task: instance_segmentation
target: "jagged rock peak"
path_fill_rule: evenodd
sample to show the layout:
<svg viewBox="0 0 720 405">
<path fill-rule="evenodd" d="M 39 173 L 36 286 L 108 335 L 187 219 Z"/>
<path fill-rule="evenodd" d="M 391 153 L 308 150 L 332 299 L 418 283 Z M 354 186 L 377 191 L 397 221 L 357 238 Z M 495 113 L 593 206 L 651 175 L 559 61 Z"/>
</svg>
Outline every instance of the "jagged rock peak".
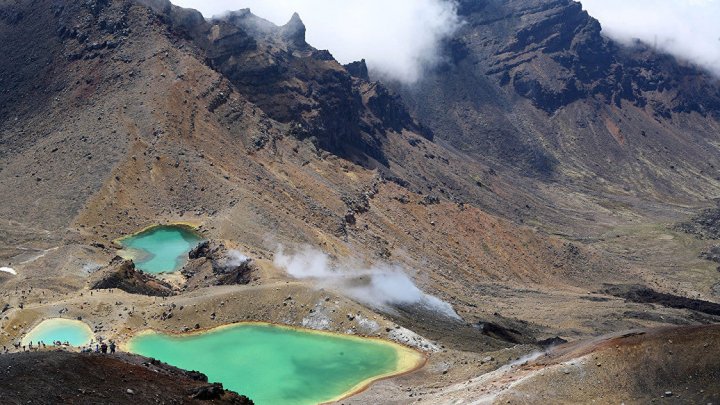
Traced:
<svg viewBox="0 0 720 405">
<path fill-rule="evenodd" d="M 351 62 L 351 63 L 344 65 L 345 68 L 350 75 L 357 78 L 369 81 L 369 74 L 367 66 L 365 59 L 361 59 L 360 61 Z"/>
<path fill-rule="evenodd" d="M 281 34 L 283 39 L 284 39 L 294 46 L 298 48 L 306 47 L 307 45 L 305 40 L 306 28 L 299 15 L 296 11 L 292 16 L 288 23 L 281 27 Z"/>
<path fill-rule="evenodd" d="M 242 9 L 228 12 L 223 15 L 213 19 L 214 22 L 225 21 L 248 32 L 250 35 L 257 36 L 267 36 L 272 34 L 277 31 L 277 26 L 270 22 L 252 13 L 250 8 Z"/>
<path fill-rule="evenodd" d="M 169 0 L 134 0 L 139 4 L 146 6 L 150 8 L 155 12 L 165 14 L 170 12 L 172 5 Z"/>
<path fill-rule="evenodd" d="M 194 9 L 181 7 L 174 5 L 168 0 L 132 0 L 139 4 L 145 6 L 151 9 L 152 11 L 169 19 L 170 24 L 175 28 L 185 31 L 192 31 L 203 25 L 206 22 L 204 16 L 198 11 Z"/>
</svg>

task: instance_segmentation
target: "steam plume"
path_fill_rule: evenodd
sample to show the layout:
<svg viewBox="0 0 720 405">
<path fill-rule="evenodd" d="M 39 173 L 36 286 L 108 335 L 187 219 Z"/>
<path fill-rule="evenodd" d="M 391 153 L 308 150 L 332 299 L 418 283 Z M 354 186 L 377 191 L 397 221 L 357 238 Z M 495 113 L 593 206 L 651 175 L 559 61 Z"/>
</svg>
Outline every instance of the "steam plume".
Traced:
<svg viewBox="0 0 720 405">
<path fill-rule="evenodd" d="M 420 306 L 424 308 L 454 319 L 461 319 L 449 304 L 420 290 L 400 267 L 383 265 L 366 268 L 345 263 L 340 268 L 331 266 L 329 257 L 322 252 L 306 246 L 295 254 L 286 254 L 281 248 L 275 256 L 274 263 L 293 277 L 300 279 L 314 279 L 320 286 L 338 289 L 348 296 L 366 305 L 380 309 L 387 310 L 395 306 Z"/>
<path fill-rule="evenodd" d="M 226 264 L 228 267 L 235 268 L 240 266 L 250 261 L 250 258 L 236 250 L 230 250 L 227 254 L 227 260 Z"/>
</svg>

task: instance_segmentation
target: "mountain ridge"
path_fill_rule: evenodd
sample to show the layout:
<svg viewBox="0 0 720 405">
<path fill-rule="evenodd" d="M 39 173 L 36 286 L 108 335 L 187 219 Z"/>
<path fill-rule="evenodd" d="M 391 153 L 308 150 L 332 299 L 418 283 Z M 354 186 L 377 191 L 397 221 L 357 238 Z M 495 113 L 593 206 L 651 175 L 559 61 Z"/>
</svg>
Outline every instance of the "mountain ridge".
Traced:
<svg viewBox="0 0 720 405">
<path fill-rule="evenodd" d="M 446 44 L 447 62 L 414 87 L 393 85 L 416 115 L 426 117 L 437 138 L 471 154 L 532 177 L 579 186 L 586 193 L 618 194 L 617 189 L 654 199 L 676 200 L 684 193 L 696 197 L 718 194 L 717 147 L 713 144 L 720 108 L 720 81 L 701 70 L 640 44 L 628 48 L 602 36 L 600 24 L 583 10 L 581 4 L 570 0 L 546 2 L 530 1 L 460 2 L 459 10 L 467 22 Z M 583 184 L 596 176 L 609 185 L 601 187 Z"/>
</svg>

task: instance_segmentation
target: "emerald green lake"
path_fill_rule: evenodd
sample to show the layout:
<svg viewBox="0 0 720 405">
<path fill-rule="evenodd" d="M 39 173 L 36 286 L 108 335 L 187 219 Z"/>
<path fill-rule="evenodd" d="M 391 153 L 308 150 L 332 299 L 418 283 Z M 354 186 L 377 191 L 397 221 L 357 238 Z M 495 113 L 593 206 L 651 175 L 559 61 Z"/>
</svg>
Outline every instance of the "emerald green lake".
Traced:
<svg viewBox="0 0 720 405">
<path fill-rule="evenodd" d="M 92 331 L 88 325 L 83 322 L 76 320 L 54 318 L 45 320 L 32 329 L 21 341 L 21 345 L 27 345 L 31 342 L 36 345 L 38 341 L 42 341 L 49 345 L 56 341 L 67 342 L 72 346 L 80 347 L 89 344 L 93 337 Z"/>
<path fill-rule="evenodd" d="M 305 404 L 315 404 L 335 399 L 361 387 L 374 379 L 411 370 L 421 365 L 424 360 L 420 354 L 394 343 L 354 337 L 305 331 L 264 324 L 233 324 L 201 334 L 179 335 L 166 335 L 153 332 L 141 334 L 131 339 L 127 346 L 131 352 L 158 359 L 181 368 L 200 371 L 206 374 L 210 381 L 221 382 L 227 388 L 248 396 L 258 405 Z"/>
<path fill-rule="evenodd" d="M 133 260 L 137 268 L 145 272 L 154 274 L 176 272 L 188 261 L 187 253 L 203 239 L 188 227 L 180 226 L 158 226 L 120 240 L 123 248 L 121 256 Z"/>
</svg>

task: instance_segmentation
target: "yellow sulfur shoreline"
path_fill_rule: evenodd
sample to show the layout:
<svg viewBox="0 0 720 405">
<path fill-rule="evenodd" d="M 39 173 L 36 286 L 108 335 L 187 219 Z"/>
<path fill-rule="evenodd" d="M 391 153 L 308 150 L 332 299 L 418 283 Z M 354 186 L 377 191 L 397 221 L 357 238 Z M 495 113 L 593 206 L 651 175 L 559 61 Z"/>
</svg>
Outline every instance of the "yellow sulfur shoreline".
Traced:
<svg viewBox="0 0 720 405">
<path fill-rule="evenodd" d="M 112 243 L 122 245 L 123 240 L 148 232 L 156 228 L 161 227 L 170 227 L 174 226 L 187 228 L 199 235 L 198 230 L 199 225 L 197 223 L 189 222 L 177 221 L 179 222 L 173 222 L 166 224 L 155 224 L 147 226 L 136 232 L 131 234 L 114 239 Z"/>
<path fill-rule="evenodd" d="M 427 356 L 416 350 L 398 343 L 375 337 L 369 337 L 353 335 L 348 335 L 339 333 L 309 329 L 298 327 L 267 322 L 249 321 L 242 321 L 237 323 L 227 324 L 212 328 L 183 333 L 175 332 L 160 332 L 150 329 L 143 330 L 135 334 L 126 341 L 121 343 L 120 346 L 123 351 L 133 353 L 132 346 L 129 342 L 132 338 L 144 335 L 160 333 L 171 335 L 184 336 L 193 336 L 211 333 L 224 329 L 244 325 L 269 326 L 286 329 L 327 336 L 331 336 L 360 341 L 372 340 L 394 348 L 399 358 L 393 371 L 369 378 L 360 382 L 347 391 L 325 402 L 323 404 L 339 401 L 362 392 L 375 382 L 386 379 L 411 373 L 423 367 L 427 361 Z"/>
<path fill-rule="evenodd" d="M 86 344 L 95 339 L 95 335 L 89 325 L 82 321 L 73 319 L 59 318 L 50 318 L 42 320 L 38 323 L 29 331 L 25 334 L 21 340 L 21 345 L 27 345 L 31 339 L 29 339 L 32 335 L 36 335 L 57 324 L 70 324 L 83 329 L 88 338 Z"/>
</svg>

